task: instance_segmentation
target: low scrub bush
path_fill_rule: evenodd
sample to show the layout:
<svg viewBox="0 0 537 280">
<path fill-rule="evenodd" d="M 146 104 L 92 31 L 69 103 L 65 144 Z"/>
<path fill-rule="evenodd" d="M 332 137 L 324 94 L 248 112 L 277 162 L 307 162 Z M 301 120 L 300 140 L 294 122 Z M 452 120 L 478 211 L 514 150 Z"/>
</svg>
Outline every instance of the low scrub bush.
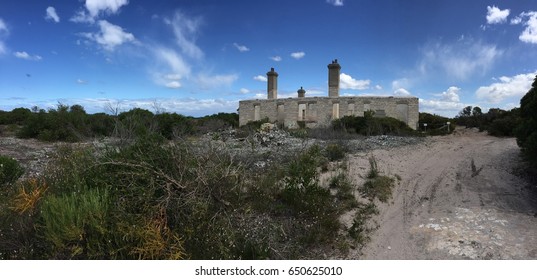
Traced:
<svg viewBox="0 0 537 280">
<path fill-rule="evenodd" d="M 324 151 L 324 153 L 326 157 L 329 161 L 335 161 L 340 160 L 345 158 L 346 150 L 346 148 L 341 144 L 337 143 L 333 143 L 327 145 Z"/>
<path fill-rule="evenodd" d="M 391 198 L 392 194 L 392 189 L 395 183 L 395 179 L 384 175 L 380 175 L 375 157 L 369 157 L 370 166 L 370 170 L 367 175 L 367 179 L 363 186 L 359 189 L 360 193 L 371 200 L 377 198 L 382 202 L 386 202 Z"/>
<path fill-rule="evenodd" d="M 135 139 L 131 144 L 107 147 L 103 149 L 61 146 L 43 176 L 24 180 L 2 192 L 3 202 L 7 203 L 0 213 L 0 251 L 3 257 L 13 259 L 235 259 L 281 259 L 313 257 L 311 248 L 330 245 L 335 242 L 341 228 L 338 216 L 358 204 L 353 199 L 353 185 L 344 177 L 340 176 L 331 183 L 334 194 L 327 188 L 320 185 L 318 170 L 323 158 L 322 150 L 316 146 L 296 154 L 290 154 L 261 172 L 248 169 L 245 163 L 227 151 L 204 145 L 199 146 L 181 142 L 177 143 L 166 141 L 157 133 Z"/>
<path fill-rule="evenodd" d="M 372 113 L 366 113 L 364 117 L 356 116 L 348 116 L 332 121 L 332 127 L 337 130 L 343 130 L 349 132 L 354 132 L 365 136 L 380 135 L 396 135 L 400 136 L 415 135 L 415 131 L 412 129 L 405 123 L 399 120 L 389 117 L 374 117 Z"/>
<path fill-rule="evenodd" d="M 5 185 L 12 184 L 24 173 L 24 169 L 21 166 L 15 159 L 8 157 L 0 155 L 0 186 Z"/>
</svg>

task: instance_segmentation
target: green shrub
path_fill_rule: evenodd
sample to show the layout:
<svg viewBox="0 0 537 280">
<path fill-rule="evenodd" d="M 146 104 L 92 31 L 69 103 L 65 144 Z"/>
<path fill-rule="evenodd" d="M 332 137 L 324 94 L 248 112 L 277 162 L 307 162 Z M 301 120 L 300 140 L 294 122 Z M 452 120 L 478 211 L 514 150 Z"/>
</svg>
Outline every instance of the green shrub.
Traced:
<svg viewBox="0 0 537 280">
<path fill-rule="evenodd" d="M 348 177 L 346 173 L 340 171 L 336 176 L 332 177 L 329 183 L 329 188 L 336 190 L 336 196 L 337 202 L 336 202 L 341 210 L 350 210 L 359 206 L 359 205 L 355 197 L 354 190 L 354 186 Z"/>
<path fill-rule="evenodd" d="M 333 144 L 328 144 L 326 148 L 325 149 L 325 156 L 331 161 L 335 161 L 340 160 L 344 158 L 346 153 L 345 149 L 341 144 L 335 143 Z"/>
<path fill-rule="evenodd" d="M 367 113 L 364 117 L 356 116 L 348 116 L 332 121 L 332 127 L 337 130 L 344 130 L 350 132 L 356 132 L 356 133 L 368 136 L 377 135 L 415 135 L 415 131 L 412 129 L 405 123 L 399 120 L 389 117 L 374 117 L 372 113 Z"/>
<path fill-rule="evenodd" d="M 392 189 L 394 185 L 394 179 L 390 177 L 381 175 L 375 178 L 369 180 L 365 182 L 363 186 L 360 190 L 363 195 L 371 199 L 378 198 L 382 202 L 387 202 L 391 198 L 392 194 Z"/>
<path fill-rule="evenodd" d="M 367 226 L 368 222 L 372 216 L 377 215 L 379 212 L 376 206 L 372 201 L 368 203 L 360 206 L 354 216 L 352 225 L 348 230 L 349 236 L 353 239 L 356 244 L 364 246 L 369 239 L 369 234 L 373 229 Z"/>
<path fill-rule="evenodd" d="M 4 185 L 13 184 L 24 172 L 24 170 L 20 165 L 15 159 L 3 156 L 0 156 L 0 186 Z"/>
<path fill-rule="evenodd" d="M 516 130 L 517 142 L 521 149 L 523 156 L 531 163 L 535 166 L 537 166 L 537 75 L 532 85 L 532 87 L 520 101 L 520 115 L 521 121 Z"/>
<path fill-rule="evenodd" d="M 44 175 L 37 180 L 22 183 L 29 188 L 17 193 L 5 192 L 6 201 L 14 201 L 13 211 L 0 212 L 1 253 L 6 252 L 6 258 L 61 259 L 282 259 L 316 257 L 314 249 L 333 245 L 341 232 L 339 215 L 353 207 L 353 185 L 343 174 L 332 180 L 332 191 L 320 186 L 318 170 L 322 158 L 321 149 L 315 146 L 298 154 L 287 154 L 262 172 L 251 170 L 226 150 L 180 142 L 171 144 L 158 134 L 151 134 L 136 139 L 130 144 L 99 149 L 61 146 Z"/>
<path fill-rule="evenodd" d="M 456 126 L 455 120 L 448 118 L 432 114 L 420 112 L 419 115 L 419 119 L 420 129 L 425 132 L 424 124 L 427 124 L 426 133 L 431 136 L 440 135 L 444 135 L 449 134 L 453 132 Z M 448 128 L 447 122 L 451 122 Z"/>
<path fill-rule="evenodd" d="M 108 256 L 107 244 L 109 240 L 108 236 L 110 229 L 108 224 L 109 206 L 109 195 L 107 190 L 92 189 L 74 193 L 66 193 L 59 195 L 52 195 L 47 197 L 44 201 L 41 208 L 41 215 L 43 222 L 42 232 L 45 240 L 49 243 L 52 248 L 50 253 L 53 258 L 78 258 L 81 254 L 85 258 L 104 258 Z"/>
<path fill-rule="evenodd" d="M 374 157 L 369 157 L 370 166 L 370 170 L 367 175 L 367 180 L 359 190 L 361 194 L 370 199 L 378 198 L 382 202 L 386 202 L 391 198 L 392 194 L 392 189 L 395 183 L 395 179 L 387 176 L 381 175 L 380 174 L 377 163 Z"/>
</svg>

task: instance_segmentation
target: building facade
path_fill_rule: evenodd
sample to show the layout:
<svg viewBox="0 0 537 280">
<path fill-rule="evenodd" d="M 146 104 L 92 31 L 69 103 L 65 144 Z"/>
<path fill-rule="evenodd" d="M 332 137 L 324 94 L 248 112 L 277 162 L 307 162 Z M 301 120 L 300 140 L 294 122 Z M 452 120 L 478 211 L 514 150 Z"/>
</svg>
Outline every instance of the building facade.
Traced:
<svg viewBox="0 0 537 280">
<path fill-rule="evenodd" d="M 331 121 L 344 116 L 364 116 L 364 112 L 373 111 L 375 117 L 390 117 L 398 119 L 404 122 L 413 129 L 417 129 L 419 114 L 419 99 L 415 97 L 399 97 L 349 96 L 339 97 L 340 64 L 335 59 L 328 67 L 328 97 L 306 97 L 306 91 L 301 87 L 297 92 L 297 98 L 277 99 L 277 79 L 278 75 L 273 68 L 267 74 L 267 100 L 243 100 L 239 102 L 239 125 L 244 125 L 251 121 L 255 121 L 268 118 L 270 122 L 281 124 L 288 128 L 298 128 L 300 121 L 310 128 L 330 125 Z"/>
</svg>

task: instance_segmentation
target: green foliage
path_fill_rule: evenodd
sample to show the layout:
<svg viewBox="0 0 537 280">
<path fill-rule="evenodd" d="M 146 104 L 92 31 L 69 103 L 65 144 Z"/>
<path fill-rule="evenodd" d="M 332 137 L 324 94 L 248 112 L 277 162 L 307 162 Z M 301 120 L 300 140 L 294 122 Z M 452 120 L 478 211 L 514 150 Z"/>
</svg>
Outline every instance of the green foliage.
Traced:
<svg viewBox="0 0 537 280">
<path fill-rule="evenodd" d="M 329 183 L 329 187 L 334 190 L 336 190 L 336 195 L 337 203 L 341 209 L 346 210 L 350 210 L 359 206 L 359 204 L 355 198 L 354 190 L 354 186 L 348 177 L 346 173 L 340 172 L 336 176 L 332 177 Z"/>
<path fill-rule="evenodd" d="M 427 126 L 426 131 L 427 135 L 444 135 L 449 134 L 453 132 L 456 126 L 456 122 L 452 119 L 451 119 L 433 114 L 419 112 L 419 121 L 420 127 L 425 133 L 424 125 L 426 122 Z M 449 129 L 448 131 L 447 121 L 450 122 Z"/>
<path fill-rule="evenodd" d="M 379 173 L 378 166 L 376 159 L 372 156 L 367 160 L 369 160 L 370 166 L 370 170 L 367 175 L 368 180 L 369 179 L 373 179 L 377 177 L 378 177 Z"/>
<path fill-rule="evenodd" d="M 369 239 L 368 233 L 372 230 L 367 224 L 371 217 L 378 214 L 379 212 L 376 206 L 372 201 L 368 203 L 360 206 L 357 211 L 353 219 L 353 222 L 350 228 L 348 229 L 349 235 L 356 243 L 362 245 L 366 243 Z"/>
<path fill-rule="evenodd" d="M 158 125 L 158 130 L 161 135 L 167 139 L 171 140 L 179 136 L 189 135 L 193 133 L 194 129 L 193 123 L 191 119 L 179 114 L 173 113 L 163 113 L 155 115 L 155 120 Z"/>
<path fill-rule="evenodd" d="M 520 113 L 521 122 L 516 129 L 517 142 L 521 149 L 523 156 L 531 163 L 537 167 L 537 75 L 532 85 L 532 87 L 521 100 Z"/>
<path fill-rule="evenodd" d="M 25 108 L 16 108 L 9 112 L 0 111 L 0 125 L 14 124 L 21 125 L 25 123 L 31 115 L 31 111 L 29 109 Z"/>
<path fill-rule="evenodd" d="M 56 109 L 50 109 L 46 111 L 42 109 L 35 108 L 31 115 L 27 118 L 18 134 L 22 138 L 36 138 L 43 141 L 57 141 L 78 142 L 86 137 L 97 136 L 104 136 L 110 134 L 112 126 L 112 118 L 104 114 L 88 115 L 82 106 L 78 105 L 74 105 L 70 107 L 59 103 Z"/>
<path fill-rule="evenodd" d="M 370 113 L 366 113 L 364 117 L 352 116 L 348 116 L 332 121 L 332 127 L 337 130 L 344 130 L 350 132 L 356 132 L 356 133 L 368 136 L 377 135 L 414 135 L 416 132 L 403 122 L 394 118 L 388 117 L 375 117 Z"/>
<path fill-rule="evenodd" d="M 346 149 L 339 143 L 333 143 L 327 145 L 324 152 L 326 157 L 329 161 L 335 161 L 340 160 L 345 158 Z"/>
<path fill-rule="evenodd" d="M 284 185 L 283 198 L 285 202 L 299 212 L 304 211 L 310 216 L 314 216 L 319 210 L 315 205 L 318 200 L 323 200 L 329 196 L 328 190 L 324 189 L 319 185 L 317 168 L 320 162 L 320 148 L 317 146 L 313 146 L 303 154 L 299 155 L 297 159 L 289 163 L 287 170 L 287 175 L 284 179 Z"/>
<path fill-rule="evenodd" d="M 65 193 L 58 195 L 50 195 L 44 201 L 41 208 L 42 228 L 42 233 L 46 242 L 51 248 L 50 254 L 52 258 L 68 259 L 77 258 L 82 255 L 83 258 L 101 259 L 107 257 L 107 244 L 110 239 L 109 234 L 110 227 L 107 224 L 109 212 L 109 195 L 107 190 L 91 189 L 87 189 L 81 188 L 79 192 L 73 193 Z"/>
<path fill-rule="evenodd" d="M 222 113 L 221 111 L 221 113 L 205 116 L 199 119 L 200 120 L 197 121 L 202 123 L 197 125 L 202 126 L 203 126 L 203 123 L 207 121 L 214 120 L 219 120 L 224 125 L 221 127 L 231 127 L 235 128 L 239 127 L 239 115 L 236 113 Z"/>
<path fill-rule="evenodd" d="M 456 123 L 468 127 L 475 127 L 482 131 L 486 130 L 491 136 L 503 137 L 505 136 L 510 137 L 515 135 L 515 129 L 521 121 L 520 112 L 520 108 L 515 108 L 509 111 L 507 111 L 497 108 L 491 108 L 487 113 L 483 113 L 479 107 L 466 106 L 455 119 Z"/>
<path fill-rule="evenodd" d="M 320 147 L 315 146 L 296 155 L 290 155 L 264 172 L 251 171 L 229 153 L 206 146 L 200 147 L 184 143 L 178 144 L 166 142 L 157 134 L 148 134 L 127 145 L 107 147 L 103 149 L 60 147 L 44 176 L 22 182 L 20 191 L 4 191 L 2 194 L 9 206 L 0 206 L 14 211 L 0 211 L 0 231 L 3 235 L 0 245 L 0 253 L 9 258 L 54 259 L 234 259 L 295 258 L 311 251 L 304 249 L 332 244 L 341 228 L 338 218 L 341 213 L 357 206 L 351 182 L 342 174 L 331 180 L 332 191 L 320 186 L 318 170 L 323 157 Z"/>
<path fill-rule="evenodd" d="M 395 183 L 395 179 L 384 175 L 380 175 L 378 168 L 377 163 L 374 157 L 369 157 L 370 166 L 370 170 L 367 175 L 367 179 L 363 186 L 359 189 L 360 193 L 371 200 L 377 198 L 382 202 L 386 202 L 391 198 L 392 194 L 392 190 Z"/>
<path fill-rule="evenodd" d="M 0 155 L 0 186 L 12 184 L 24 173 L 24 170 L 16 160 L 12 158 Z"/>
</svg>

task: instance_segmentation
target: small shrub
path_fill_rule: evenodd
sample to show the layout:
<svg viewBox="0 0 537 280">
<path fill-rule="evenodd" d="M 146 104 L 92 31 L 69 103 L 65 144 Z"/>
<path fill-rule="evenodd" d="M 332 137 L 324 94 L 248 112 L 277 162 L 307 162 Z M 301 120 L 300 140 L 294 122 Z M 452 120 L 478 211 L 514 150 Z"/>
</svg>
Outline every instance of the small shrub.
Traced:
<svg viewBox="0 0 537 280">
<path fill-rule="evenodd" d="M 329 144 L 325 149 L 325 154 L 327 158 L 331 161 L 335 161 L 343 159 L 345 156 L 345 148 L 340 144 Z"/>
<path fill-rule="evenodd" d="M 48 188 L 47 183 L 43 180 L 39 180 L 35 178 L 31 178 L 21 183 L 21 187 L 20 187 L 17 195 L 16 195 L 12 209 L 20 214 L 28 212 L 33 213 L 38 203 L 43 197 Z"/>
<path fill-rule="evenodd" d="M 43 234 L 45 239 L 52 247 L 52 256 L 62 258 L 77 258 L 81 255 L 86 258 L 104 258 L 107 254 L 102 245 L 107 244 L 108 241 L 106 237 L 108 230 L 107 220 L 109 204 L 109 196 L 107 190 L 91 189 L 83 192 L 49 196 L 45 199 L 41 208 L 41 214 L 43 221 Z"/>
<path fill-rule="evenodd" d="M 397 119 L 389 117 L 375 117 L 370 113 L 366 113 L 364 117 L 358 116 L 346 116 L 332 122 L 332 127 L 336 130 L 343 130 L 349 132 L 355 132 L 366 136 L 381 135 L 394 135 L 411 136 L 416 135 L 416 132 L 405 123 Z"/>
<path fill-rule="evenodd" d="M 361 189 L 361 193 L 365 196 L 371 199 L 378 198 L 382 202 L 387 202 L 391 198 L 392 194 L 392 189 L 394 185 L 394 179 L 390 177 L 381 175 L 373 179 L 366 181 Z"/>
<path fill-rule="evenodd" d="M 395 179 L 387 176 L 381 175 L 380 174 L 376 160 L 374 157 L 370 157 L 369 160 L 370 166 L 370 170 L 367 175 L 367 179 L 363 186 L 359 189 L 362 194 L 366 197 L 370 199 L 378 198 L 381 202 L 385 202 L 391 198 L 392 193 L 392 189 L 395 183 Z"/>
<path fill-rule="evenodd" d="M 378 166 L 375 158 L 374 157 L 370 157 L 369 160 L 370 166 L 370 170 L 368 173 L 367 177 L 368 179 L 372 179 L 376 178 L 379 174 Z"/>
<path fill-rule="evenodd" d="M 332 177 L 329 183 L 329 188 L 336 190 L 336 195 L 337 203 L 341 210 L 349 210 L 358 207 L 358 203 L 355 197 L 354 192 L 354 186 L 346 174 L 342 172 L 335 175 L 337 176 Z"/>
<path fill-rule="evenodd" d="M 354 216 L 352 226 L 348 230 L 349 236 L 354 240 L 356 244 L 363 245 L 370 239 L 368 235 L 372 229 L 368 228 L 367 224 L 371 217 L 378 214 L 379 212 L 376 206 L 372 201 L 367 204 L 361 205 Z"/>
<path fill-rule="evenodd" d="M 20 165 L 15 159 L 3 156 L 0 156 L 0 186 L 9 184 L 13 184 L 24 172 L 24 170 Z"/>
</svg>

